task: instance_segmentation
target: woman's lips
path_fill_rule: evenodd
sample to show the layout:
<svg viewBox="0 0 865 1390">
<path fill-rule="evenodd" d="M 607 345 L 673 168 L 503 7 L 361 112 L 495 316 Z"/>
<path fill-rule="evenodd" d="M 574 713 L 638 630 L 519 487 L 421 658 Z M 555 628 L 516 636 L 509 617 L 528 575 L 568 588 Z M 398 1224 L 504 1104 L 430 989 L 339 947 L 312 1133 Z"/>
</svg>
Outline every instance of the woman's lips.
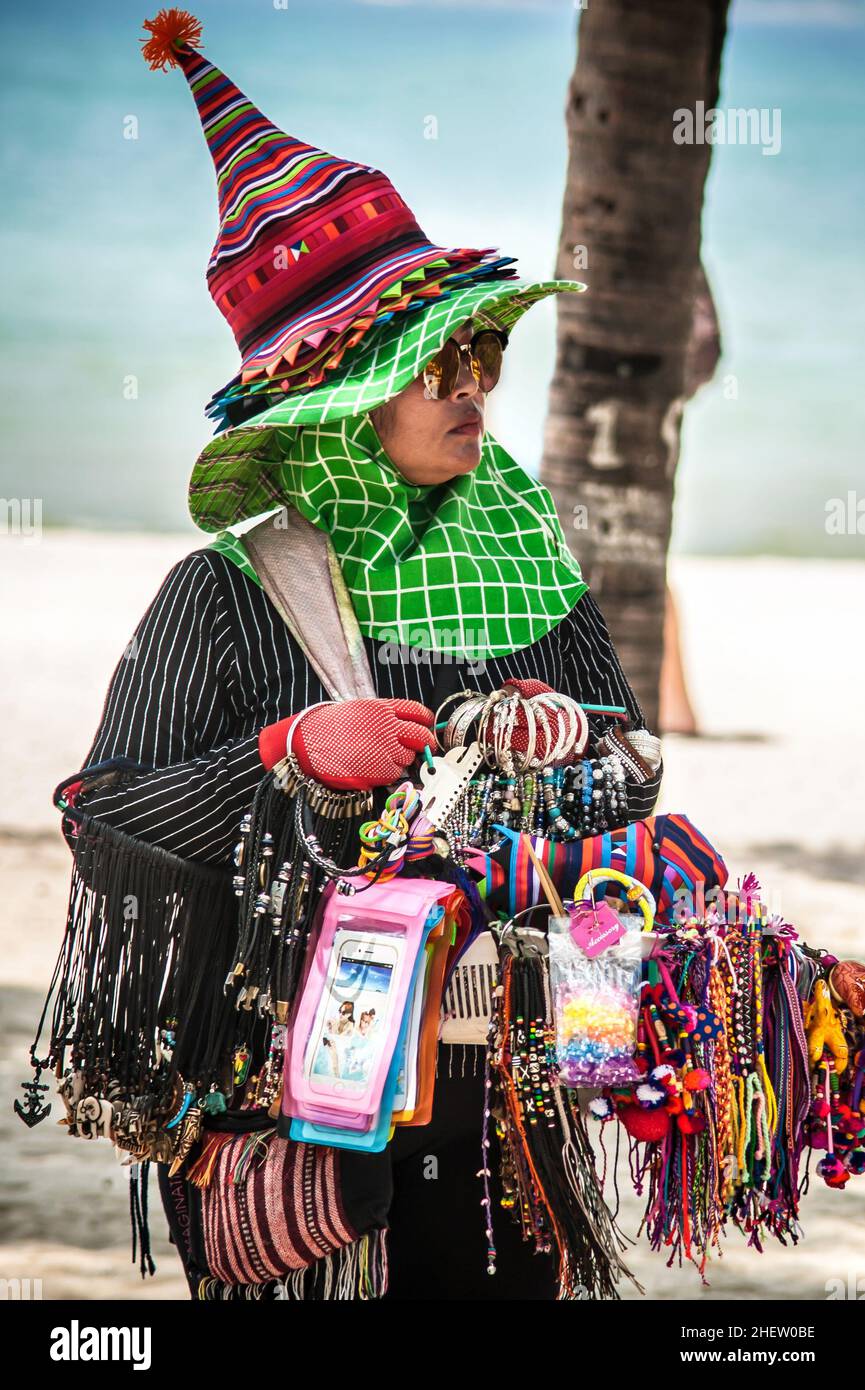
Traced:
<svg viewBox="0 0 865 1390">
<path fill-rule="evenodd" d="M 464 436 L 480 435 L 481 431 L 481 422 L 478 416 L 452 428 L 449 432 Z"/>
</svg>

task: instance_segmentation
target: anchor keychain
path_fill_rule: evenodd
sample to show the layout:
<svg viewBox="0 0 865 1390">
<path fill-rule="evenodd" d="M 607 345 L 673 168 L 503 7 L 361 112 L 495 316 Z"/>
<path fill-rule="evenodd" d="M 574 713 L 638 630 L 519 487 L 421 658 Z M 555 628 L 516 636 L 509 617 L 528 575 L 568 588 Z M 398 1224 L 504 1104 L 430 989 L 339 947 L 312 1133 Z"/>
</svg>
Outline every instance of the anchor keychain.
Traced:
<svg viewBox="0 0 865 1390">
<path fill-rule="evenodd" d="M 17 1099 L 14 1102 L 14 1111 L 30 1129 L 45 1119 L 50 1113 L 52 1108 L 51 1103 L 43 1104 L 40 1094 L 46 1092 L 50 1089 L 48 1083 L 40 1082 L 43 1066 L 34 1059 L 33 1063 L 35 1074 L 33 1078 L 20 1084 L 25 1093 L 24 1103 Z"/>
</svg>

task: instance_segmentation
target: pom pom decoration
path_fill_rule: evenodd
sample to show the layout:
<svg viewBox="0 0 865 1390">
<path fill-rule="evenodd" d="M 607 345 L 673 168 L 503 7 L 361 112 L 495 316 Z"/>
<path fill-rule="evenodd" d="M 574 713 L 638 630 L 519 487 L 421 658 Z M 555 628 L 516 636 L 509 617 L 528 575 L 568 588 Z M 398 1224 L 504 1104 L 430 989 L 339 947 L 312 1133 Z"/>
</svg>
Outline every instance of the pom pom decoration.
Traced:
<svg viewBox="0 0 865 1390">
<path fill-rule="evenodd" d="M 638 1143 L 662 1141 L 669 1131 L 671 1120 L 665 1109 L 646 1110 L 637 1105 L 626 1105 L 619 1110 L 619 1119 L 630 1136 Z"/>
<path fill-rule="evenodd" d="M 685 1074 L 683 1081 L 684 1088 L 690 1092 L 707 1090 L 711 1084 L 711 1078 L 709 1074 L 705 1069 L 699 1068 L 693 1068 Z"/>
<path fill-rule="evenodd" d="M 144 20 L 143 28 L 152 36 L 142 42 L 142 55 L 152 70 L 165 70 L 179 65 L 175 47 L 181 43 L 193 49 L 200 46 L 202 34 L 201 22 L 187 11 L 174 8 L 160 10 L 154 19 Z"/>
<path fill-rule="evenodd" d="M 686 1111 L 677 1116 L 677 1122 L 680 1132 L 692 1135 L 702 1133 L 706 1126 L 706 1121 L 704 1116 L 693 1111 Z"/>
<path fill-rule="evenodd" d="M 658 1108 L 664 1105 L 667 1099 L 667 1093 L 663 1088 L 654 1086 L 649 1083 L 642 1083 L 636 1087 L 636 1097 L 641 1107 L 649 1110 Z"/>
<path fill-rule="evenodd" d="M 605 1121 L 613 1118 L 615 1112 L 611 1102 L 607 1097 L 599 1096 L 592 1099 L 589 1104 L 588 1109 L 592 1117 L 600 1121 Z"/>
<path fill-rule="evenodd" d="M 660 1084 L 665 1082 L 674 1083 L 675 1079 L 675 1071 L 673 1067 L 667 1064 L 658 1064 L 650 1073 L 650 1080 Z"/>
<path fill-rule="evenodd" d="M 843 1187 L 849 1179 L 850 1173 L 836 1155 L 830 1154 L 820 1160 L 817 1166 L 817 1171 L 829 1187 Z"/>
</svg>

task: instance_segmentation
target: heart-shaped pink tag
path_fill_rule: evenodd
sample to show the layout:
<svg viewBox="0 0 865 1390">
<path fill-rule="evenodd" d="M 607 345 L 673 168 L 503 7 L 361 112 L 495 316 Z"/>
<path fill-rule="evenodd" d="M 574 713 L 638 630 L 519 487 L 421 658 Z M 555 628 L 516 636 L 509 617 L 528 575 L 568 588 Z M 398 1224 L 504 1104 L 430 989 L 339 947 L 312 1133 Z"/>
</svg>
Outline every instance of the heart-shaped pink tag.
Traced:
<svg viewBox="0 0 865 1390">
<path fill-rule="evenodd" d="M 626 930 L 614 909 L 607 902 L 595 903 L 590 897 L 568 906 L 571 937 L 588 958 L 594 958 L 617 943 L 625 934 Z"/>
</svg>

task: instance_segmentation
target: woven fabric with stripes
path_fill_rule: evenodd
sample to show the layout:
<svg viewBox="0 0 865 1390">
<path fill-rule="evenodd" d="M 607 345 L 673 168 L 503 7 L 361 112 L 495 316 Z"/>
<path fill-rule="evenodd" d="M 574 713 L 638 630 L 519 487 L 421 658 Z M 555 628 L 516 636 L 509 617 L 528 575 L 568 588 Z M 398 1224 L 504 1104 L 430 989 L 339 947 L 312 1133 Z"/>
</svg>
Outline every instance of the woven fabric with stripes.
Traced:
<svg viewBox="0 0 865 1390">
<path fill-rule="evenodd" d="M 445 293 L 455 284 L 512 278 L 513 257 L 499 257 L 493 248 L 444 247 L 431 242 L 388 177 L 376 168 L 338 157 L 276 127 L 226 75 L 185 40 L 173 44 L 171 62 L 181 68 L 188 81 L 216 172 L 220 224 L 206 273 L 211 296 L 232 329 L 242 355 L 241 370 L 219 397 L 237 395 L 249 381 L 274 382 L 283 391 L 316 385 L 341 364 L 343 353 L 357 344 L 372 325 Z"/>
<path fill-rule="evenodd" d="M 210 1276 L 229 1284 L 261 1284 L 303 1268 L 356 1240 L 357 1234 L 348 1225 L 339 1196 L 337 1151 L 317 1145 L 298 1144 L 276 1137 L 270 1138 L 263 1155 L 254 1154 L 239 1173 L 239 1164 L 246 1150 L 256 1143 L 247 1134 L 214 1137 L 208 1141 L 217 1151 L 209 1179 L 201 1195 L 202 1233 Z M 202 1161 L 213 1158 L 205 1144 Z"/>
</svg>

